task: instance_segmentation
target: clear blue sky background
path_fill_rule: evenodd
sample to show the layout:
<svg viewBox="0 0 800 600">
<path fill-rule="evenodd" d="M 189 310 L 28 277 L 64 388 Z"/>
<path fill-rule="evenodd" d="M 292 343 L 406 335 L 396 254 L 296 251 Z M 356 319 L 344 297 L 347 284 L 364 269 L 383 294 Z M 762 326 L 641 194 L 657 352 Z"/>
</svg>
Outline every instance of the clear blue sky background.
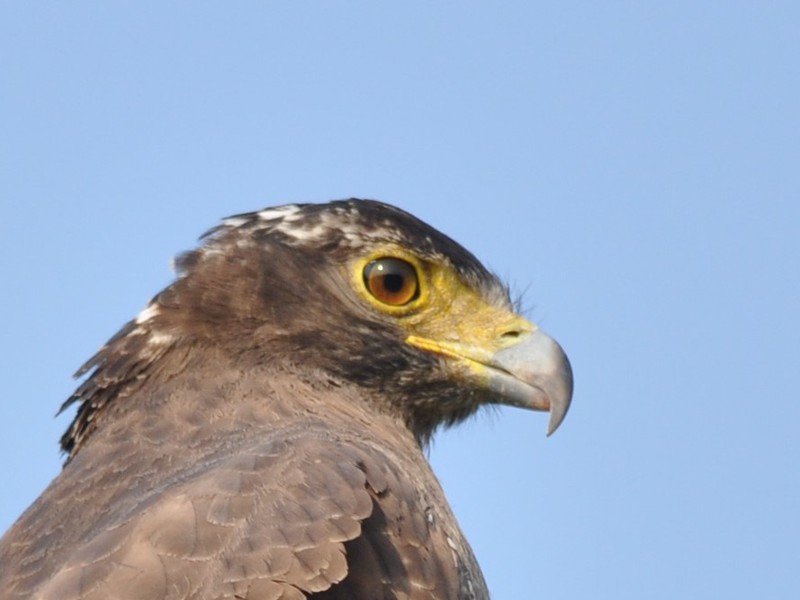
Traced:
<svg viewBox="0 0 800 600">
<path fill-rule="evenodd" d="M 555 599 L 800 598 L 800 267 L 800 6 L 795 2 L 415 2 L 43 3 L 30 1 L 0 6 L 0 277 L 0 352 L 4 389 L 0 405 L 0 531 L 9 526 L 61 468 L 56 440 L 71 418 L 53 414 L 75 385 L 69 375 L 171 278 L 168 261 L 223 216 L 275 204 L 363 195 L 396 203 L 461 241 L 524 295 L 529 314 L 562 343 L 572 360 L 577 386 L 572 411 L 555 437 L 545 438 L 546 416 L 503 408 L 438 437 L 430 456 L 498 600 Z"/>
</svg>

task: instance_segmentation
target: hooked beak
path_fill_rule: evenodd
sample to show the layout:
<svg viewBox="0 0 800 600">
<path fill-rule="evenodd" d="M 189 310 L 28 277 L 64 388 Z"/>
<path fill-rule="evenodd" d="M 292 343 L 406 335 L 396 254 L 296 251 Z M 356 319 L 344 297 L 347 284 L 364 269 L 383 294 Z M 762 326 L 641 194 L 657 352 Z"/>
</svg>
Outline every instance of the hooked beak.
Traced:
<svg viewBox="0 0 800 600">
<path fill-rule="evenodd" d="M 558 343 L 538 328 L 521 332 L 515 341 L 504 340 L 502 349 L 490 353 L 484 348 L 459 342 L 438 341 L 411 335 L 405 340 L 414 346 L 456 361 L 467 367 L 471 375 L 492 393 L 494 402 L 534 410 L 550 412 L 548 436 L 556 430 L 566 416 L 571 402 L 573 387 L 572 371 L 568 358 Z"/>
<path fill-rule="evenodd" d="M 567 414 L 571 402 L 573 387 L 572 371 L 568 358 L 558 343 L 538 328 L 532 333 L 524 334 L 521 340 L 516 344 L 498 351 L 493 355 L 487 365 L 490 369 L 489 374 L 489 388 L 501 398 L 503 403 L 519 407 L 550 412 L 548 435 L 552 434 L 559 426 Z"/>
</svg>

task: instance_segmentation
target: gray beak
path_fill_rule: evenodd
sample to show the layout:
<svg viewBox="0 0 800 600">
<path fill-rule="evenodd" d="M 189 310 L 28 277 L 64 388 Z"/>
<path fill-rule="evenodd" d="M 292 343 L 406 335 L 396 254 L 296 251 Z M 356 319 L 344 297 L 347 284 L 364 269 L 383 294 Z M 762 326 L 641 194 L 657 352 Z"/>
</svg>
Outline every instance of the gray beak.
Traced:
<svg viewBox="0 0 800 600">
<path fill-rule="evenodd" d="M 491 390 L 497 394 L 499 403 L 531 409 L 550 412 L 548 435 L 552 434 L 559 426 L 567 414 L 571 401 L 573 389 L 573 378 L 569 360 L 559 344 L 542 331 L 538 329 L 532 333 L 524 333 L 518 343 L 498 351 L 492 357 L 488 365 L 492 368 L 489 384 Z"/>
</svg>

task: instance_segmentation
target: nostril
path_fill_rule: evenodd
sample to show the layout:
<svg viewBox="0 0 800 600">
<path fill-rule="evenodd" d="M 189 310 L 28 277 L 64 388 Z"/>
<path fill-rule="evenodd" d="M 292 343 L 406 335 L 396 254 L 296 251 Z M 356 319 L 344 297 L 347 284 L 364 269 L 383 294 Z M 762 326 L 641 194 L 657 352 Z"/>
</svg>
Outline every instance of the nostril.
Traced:
<svg viewBox="0 0 800 600">
<path fill-rule="evenodd" d="M 512 330 L 504 332 L 501 336 L 502 338 L 507 339 L 516 339 L 520 337 L 521 333 L 519 330 Z"/>
</svg>

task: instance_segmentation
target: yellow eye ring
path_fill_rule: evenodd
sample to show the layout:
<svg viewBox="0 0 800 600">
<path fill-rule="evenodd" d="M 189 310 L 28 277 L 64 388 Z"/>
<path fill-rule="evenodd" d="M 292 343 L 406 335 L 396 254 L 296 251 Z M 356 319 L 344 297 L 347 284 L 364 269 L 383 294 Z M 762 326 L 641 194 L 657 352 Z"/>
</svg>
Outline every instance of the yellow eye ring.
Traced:
<svg viewBox="0 0 800 600">
<path fill-rule="evenodd" d="M 363 271 L 364 284 L 372 296 L 383 303 L 392 306 L 402 306 L 408 304 L 419 296 L 419 280 L 416 268 L 408 262 L 399 258 L 384 257 L 373 260 L 366 265 Z"/>
</svg>

